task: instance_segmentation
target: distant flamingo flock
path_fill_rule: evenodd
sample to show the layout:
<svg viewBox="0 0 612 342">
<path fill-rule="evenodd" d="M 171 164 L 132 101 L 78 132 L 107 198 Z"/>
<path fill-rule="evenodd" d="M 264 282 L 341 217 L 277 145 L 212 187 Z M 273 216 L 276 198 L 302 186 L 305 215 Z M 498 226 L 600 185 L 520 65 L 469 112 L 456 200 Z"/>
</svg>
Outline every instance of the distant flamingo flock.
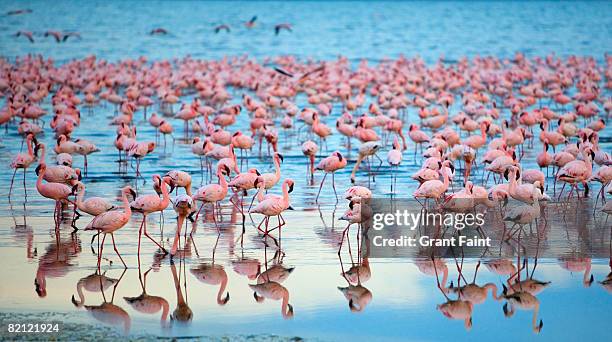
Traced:
<svg viewBox="0 0 612 342">
<path fill-rule="evenodd" d="M 245 57 L 210 60 L 184 59 L 149 61 L 145 57 L 112 62 L 93 56 L 60 64 L 40 56 L 23 56 L 12 61 L 0 60 L 0 95 L 5 101 L 0 113 L 0 125 L 21 135 L 22 152 L 13 157 L 9 198 L 21 197 L 18 173 L 23 172 L 23 199 L 27 201 L 29 171 L 35 169 L 37 194 L 54 201 L 57 230 L 65 207 L 72 207 L 73 220 L 83 213 L 94 217 L 84 229 L 101 237 L 98 267 L 106 238 L 109 234 L 116 253 L 124 264 L 113 234 L 127 224 L 132 216 L 141 215 L 138 255 L 143 234 L 165 254 L 166 248 L 147 232 L 147 217 L 173 207 L 179 218 L 174 242 L 168 253 L 176 255 L 184 220 L 199 220 L 204 206 L 212 210 L 212 223 L 222 235 L 218 222 L 221 203 L 229 202 L 246 217 L 261 216 L 253 231 L 265 239 L 272 238 L 280 250 L 281 232 L 287 228 L 286 212 L 293 209 L 290 196 L 295 186 L 318 183 L 317 203 L 326 180 L 338 201 L 337 185 L 350 205 L 341 219 L 348 222 L 343 238 L 352 224 L 360 224 L 365 216 L 363 200 L 378 196 L 410 196 L 419 201 L 451 209 L 470 210 L 478 205 L 490 206 L 493 201 L 513 199 L 524 204 L 508 211 L 503 219 L 521 227 L 540 217 L 539 201 L 562 201 L 569 198 L 596 197 L 594 206 L 609 215 L 612 207 L 605 197 L 612 192 L 612 156 L 602 145 L 610 141 L 605 129 L 612 107 L 612 56 L 605 56 L 604 66 L 591 57 L 558 57 L 554 55 L 530 58 L 518 53 L 511 59 L 488 57 L 463 58 L 452 64 L 439 63 L 429 66 L 419 58 L 386 59 L 374 65 L 364 60 L 353 64 L 344 56 L 332 61 L 302 61 L 290 56 L 270 58 L 262 63 Z M 134 163 L 133 184 L 122 188 L 120 204 L 111 198 L 87 197 L 87 171 L 98 167 L 86 161 L 89 154 L 100 152 L 100 142 L 79 138 L 80 120 L 101 120 L 93 112 L 105 107 L 113 115 L 98 127 L 115 132 L 113 142 L 117 154 L 120 173 L 125 175 Z M 194 169 L 200 169 L 199 176 L 177 169 L 145 179 L 141 173 L 142 161 L 156 152 L 161 143 L 159 134 L 171 137 L 173 143 L 190 144 Z M 301 146 L 305 170 L 303 179 L 283 178 L 283 157 L 278 143 Z M 372 193 L 372 184 L 381 180 L 380 166 L 385 162 L 390 166 L 389 193 Z M 273 171 L 248 168 L 248 161 L 255 156 L 268 161 Z M 138 132 L 145 125 L 151 125 L 157 133 L 155 142 L 141 139 Z M 350 166 L 350 185 L 336 183 L 336 173 Z M 397 187 L 397 177 L 414 183 L 417 189 L 411 194 Z M 339 150 L 329 150 L 327 141 L 333 134 L 345 139 Z M 44 134 L 55 134 L 56 146 L 46 146 L 36 138 Z M 401 163 L 416 163 L 421 169 L 409 175 L 399 169 Z M 533 162 L 524 158 L 539 140 L 541 148 Z M 238 123 L 248 124 L 248 131 L 232 129 Z M 173 123 L 182 123 L 182 135 L 174 132 Z M 7 135 L 3 136 L 2 145 L 15 142 Z M 202 187 L 192 187 L 199 177 Z M 136 188 L 141 181 L 151 187 Z M 277 27 L 277 31 L 291 28 L 286 25 Z M 507 239 L 517 232 L 509 230 Z M 523 167 L 529 163 L 540 168 Z"/>
</svg>

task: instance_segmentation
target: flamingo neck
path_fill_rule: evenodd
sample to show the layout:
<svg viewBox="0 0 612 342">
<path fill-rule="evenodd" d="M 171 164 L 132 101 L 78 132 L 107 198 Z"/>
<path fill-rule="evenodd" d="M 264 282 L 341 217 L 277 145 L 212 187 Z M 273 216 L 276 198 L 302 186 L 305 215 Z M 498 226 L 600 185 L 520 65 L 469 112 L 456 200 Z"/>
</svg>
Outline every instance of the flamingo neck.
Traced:
<svg viewBox="0 0 612 342">
<path fill-rule="evenodd" d="M 589 282 L 590 279 L 589 279 L 591 271 L 591 261 L 589 260 L 586 266 L 583 277 L 583 281 L 586 283 Z"/>
<path fill-rule="evenodd" d="M 77 285 L 77 293 L 79 297 L 79 301 L 77 304 L 78 307 L 84 306 L 85 300 L 83 292 L 83 285 L 82 281 L 79 281 Z"/>
<path fill-rule="evenodd" d="M 44 144 L 41 144 L 40 146 L 41 152 L 41 156 L 39 158 L 39 162 L 41 163 L 45 163 L 46 148 Z"/>
<path fill-rule="evenodd" d="M 442 171 L 443 177 L 443 181 L 444 189 L 446 190 L 448 188 L 449 184 L 449 176 L 447 172 L 448 172 L 446 168 L 443 168 Z"/>
<path fill-rule="evenodd" d="M 286 207 L 287 206 L 289 205 L 289 198 L 288 185 L 287 183 L 283 183 L 282 189 L 283 191 L 283 201 Z"/>
<path fill-rule="evenodd" d="M 37 189 L 40 191 L 40 189 L 43 185 L 42 181 L 45 173 L 46 169 L 44 170 L 40 170 L 39 173 L 36 184 Z"/>
<path fill-rule="evenodd" d="M 162 200 L 160 204 L 162 210 L 167 207 L 170 201 L 170 197 L 166 185 L 162 183 Z"/>
<path fill-rule="evenodd" d="M 83 200 L 85 189 L 83 188 L 81 188 L 78 193 L 77 195 L 76 202 L 78 208 L 79 206 L 79 208 L 83 206 Z"/>
<path fill-rule="evenodd" d="M 493 298 L 496 300 L 499 300 L 500 296 L 497 295 L 497 286 L 493 283 L 488 283 L 484 285 L 485 290 L 490 290 Z"/>
<path fill-rule="evenodd" d="M 289 295 L 288 291 L 285 290 L 285 293 L 283 294 L 281 307 L 282 309 L 282 314 L 285 318 L 289 316 L 288 312 L 289 300 Z"/>
<path fill-rule="evenodd" d="M 223 278 L 223 279 L 220 285 L 217 295 L 217 303 L 220 305 L 224 305 L 222 296 L 226 289 L 228 280 L 227 275 Z"/>
<path fill-rule="evenodd" d="M 30 139 L 27 140 L 28 153 L 30 156 L 34 156 L 33 155 L 32 140 Z"/>
<path fill-rule="evenodd" d="M 227 182 L 224 176 L 221 172 L 220 169 L 217 173 L 217 174 L 219 180 L 219 184 L 225 189 L 228 187 Z"/>
<path fill-rule="evenodd" d="M 161 301 L 162 309 L 161 320 L 162 322 L 166 322 L 168 317 L 169 311 L 169 304 L 166 300 L 162 298 Z"/>
<path fill-rule="evenodd" d="M 127 198 L 127 194 L 124 192 L 123 191 L 122 198 L 122 199 L 124 207 L 124 215 L 129 218 L 131 215 L 131 208 L 129 202 Z"/>
<path fill-rule="evenodd" d="M 532 318 L 532 325 L 534 329 L 537 329 L 537 318 L 539 310 L 539 303 L 538 301 L 535 305 Z"/>
</svg>

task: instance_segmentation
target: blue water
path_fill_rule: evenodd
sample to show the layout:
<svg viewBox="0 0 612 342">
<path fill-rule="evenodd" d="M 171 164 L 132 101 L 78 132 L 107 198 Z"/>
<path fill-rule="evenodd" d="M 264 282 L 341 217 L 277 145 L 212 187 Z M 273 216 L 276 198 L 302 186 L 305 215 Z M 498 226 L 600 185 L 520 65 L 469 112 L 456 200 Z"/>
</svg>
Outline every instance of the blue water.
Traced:
<svg viewBox="0 0 612 342">
<path fill-rule="evenodd" d="M 453 61 L 463 56 L 488 55 L 511 58 L 517 50 L 533 56 L 554 53 L 561 55 L 589 55 L 601 58 L 612 50 L 612 2 L 503 2 L 386 2 L 382 1 L 338 2 L 311 1 L 307 2 L 230 2 L 86 1 L 54 1 L 52 7 L 46 1 L 1 1 L 0 13 L 17 8 L 30 8 L 34 13 L 0 18 L 0 43 L 2 55 L 11 57 L 28 53 L 41 53 L 59 60 L 63 60 L 95 54 L 112 60 L 143 55 L 153 59 L 190 56 L 209 59 L 245 54 L 262 59 L 273 55 L 292 54 L 306 58 L 333 59 L 342 54 L 351 59 L 366 59 L 378 60 L 389 57 L 421 55 L 427 62 L 434 62 L 441 56 Z M 36 44 L 31 44 L 24 38 L 16 39 L 10 36 L 18 30 L 29 30 L 40 34 L 49 29 L 80 32 L 83 39 L 57 45 L 52 38 L 36 37 Z M 274 25 L 285 22 L 293 24 L 293 33 L 284 32 L 274 37 Z M 171 33 L 165 37 L 151 37 L 146 34 L 156 27 L 163 27 Z M 214 34 L 213 28 L 223 22 L 231 26 L 231 33 Z M 259 17 L 254 28 L 249 30 L 242 24 L 255 15 Z"/>
</svg>

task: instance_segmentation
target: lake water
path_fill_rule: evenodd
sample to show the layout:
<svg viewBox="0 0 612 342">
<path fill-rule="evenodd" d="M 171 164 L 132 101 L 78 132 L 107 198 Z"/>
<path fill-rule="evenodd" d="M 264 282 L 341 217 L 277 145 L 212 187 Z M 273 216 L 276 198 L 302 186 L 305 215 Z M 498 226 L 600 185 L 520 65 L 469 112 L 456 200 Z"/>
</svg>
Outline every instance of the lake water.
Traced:
<svg viewBox="0 0 612 342">
<path fill-rule="evenodd" d="M 446 301 L 426 260 L 410 259 L 370 259 L 371 278 L 361 281 L 365 291 L 362 310 L 352 310 L 339 288 L 349 286 L 340 270 L 352 266 L 348 252 L 338 258 L 337 249 L 345 223 L 337 220 L 347 208 L 344 199 L 337 203 L 332 188 L 325 186 L 318 204 L 314 201 L 322 174 L 315 175 L 315 184 L 309 184 L 304 176 L 306 159 L 302 155 L 295 135 L 285 136 L 281 133 L 279 147 L 285 158 L 282 168 L 283 176 L 297 181 L 291 197 L 295 210 L 287 213 L 282 242 L 285 257 L 277 258 L 273 247 L 266 248 L 247 220 L 244 243 L 240 246 L 241 216 L 228 202 L 224 202 L 220 236 L 215 230 L 208 212 L 198 225 L 192 245 L 173 263 L 154 254 L 154 246 L 144 239 L 141 267 L 137 268 L 137 239 L 140 217 L 134 214 L 130 223 L 116 234 L 118 246 L 129 268 L 125 273 L 107 241 L 102 267 L 107 277 L 121 280 L 103 292 L 84 290 L 85 306 L 112 302 L 127 312 L 130 321 L 128 333 L 134 336 L 172 336 L 176 337 L 225 336 L 241 337 L 273 335 L 328 340 L 417 340 L 480 339 L 523 340 L 535 337 L 545 339 L 601 339 L 609 336 L 610 290 L 600 284 L 612 270 L 610 248 L 610 220 L 600 213 L 572 221 L 560 215 L 574 204 L 551 205 L 549 233 L 540 248 L 550 253 L 536 260 L 530 257 L 527 265 L 534 280 L 552 282 L 540 293 L 538 318 L 545 324 L 538 336 L 532 331 L 532 310 L 518 310 L 513 317 L 504 318 L 504 301 L 487 300 L 474 306 L 471 330 L 466 330 L 463 320 L 448 320 L 435 306 Z M 534 57 L 554 53 L 560 56 L 591 55 L 601 62 L 612 49 L 612 2 L 476 2 L 215 2 L 93 1 L 21 2 L 0 1 L 0 13 L 19 8 L 31 8 L 33 13 L 0 17 L 0 54 L 10 59 L 32 52 L 53 58 L 59 63 L 93 54 L 111 60 L 146 56 L 152 60 L 187 56 L 209 60 L 246 54 L 263 62 L 268 57 L 290 54 L 303 58 L 331 60 L 342 54 L 355 62 L 365 58 L 375 63 L 388 57 L 421 55 L 428 63 L 457 60 L 463 56 L 488 55 L 511 58 L 517 50 Z M 25 314 L 31 320 L 52 319 L 81 324 L 83 334 L 99 321 L 71 300 L 73 294 L 78 301 L 77 282 L 96 272 L 97 257 L 90 245 L 90 232 L 71 233 L 69 224 L 63 223 L 59 237 L 55 234 L 52 202 L 36 194 L 33 167 L 27 174 L 28 200 L 24 204 L 19 172 L 12 202 L 7 197 L 12 171 L 7 167 L 0 175 L 0 247 L 4 279 L 0 283 L 0 312 Z M 176 168 L 192 173 L 196 187 L 200 185 L 199 161 L 192 156 L 190 146 L 181 140 L 158 146 L 155 152 L 144 159 L 141 168 L 145 182 L 117 172 L 114 127 L 99 124 L 113 116 L 113 108 L 101 105 L 86 113 L 74 136 L 94 141 L 102 151 L 90 156 L 86 196 L 117 197 L 119 188 L 130 183 L 144 193 L 152 193 L 151 176 Z M 288 291 L 295 317 L 284 320 L 280 300 L 256 301 L 248 284 L 255 284 L 257 272 L 281 267 L 294 269 L 282 284 Z M 499 293 L 509 274 L 494 273 L 495 252 L 485 255 L 475 276 L 479 258 L 445 259 L 449 282 L 457 283 L 459 269 L 468 282 L 496 284 Z M 123 297 L 137 297 L 143 291 L 138 277 L 151 269 L 146 278 L 146 293 L 166 299 L 171 315 L 182 295 L 194 316 L 189 324 L 161 322 L 163 309 L 147 315 L 133 308 Z M 218 303 L 219 282 L 210 285 L 197 276 L 211 267 L 225 271 L 230 299 L 224 306 Z M 6 166 L 21 147 L 15 124 L 0 139 L 0 164 Z M 377 197 L 389 196 L 390 169 L 384 163 L 370 187 Z M 568 260 L 580 247 L 565 241 L 596 242 L 597 258 Z M 80 32 L 82 38 L 59 44 L 42 33 L 49 29 Z M 350 185 L 349 175 L 357 152 L 353 145 L 349 166 L 334 176 L 340 193 Z M 170 207 L 164 217 L 164 244 L 173 235 L 177 220 Z M 139 139 L 154 140 L 154 131 L 138 113 L 134 116 L 139 128 Z M 248 164 L 262 171 L 272 170 L 270 158 L 252 153 Z M 408 176 L 399 176 L 397 185 L 404 195 L 410 195 L 417 186 Z M 412 162 L 412 144 L 399 171 L 409 176 L 420 167 Z M 524 167 L 537 167 L 533 162 L 541 147 L 538 141 L 533 149 L 526 150 Z M 610 126 L 600 133 L 603 150 L 612 151 Z M 160 236 L 159 217 L 153 214 L 148 221 L 152 236 Z M 346 149 L 336 133 L 329 141 L 329 152 Z M 274 24 L 290 22 L 294 30 L 274 36 Z M 20 30 L 33 30 L 35 43 L 11 35 Z M 213 26 L 223 23 L 230 25 L 231 33 L 214 34 Z M 248 122 L 244 113 L 231 129 L 247 130 Z M 165 36 L 149 36 L 148 31 L 161 26 L 170 32 Z M 55 138 L 50 130 L 38 140 L 53 147 Z M 40 297 L 35 290 L 34 279 L 45 284 L 46 296 Z M 255 14 L 258 18 L 255 28 L 248 30 L 242 24 Z M 123 334 L 125 316 L 109 326 Z M 76 224 L 82 229 L 91 219 L 84 215 Z M 368 185 L 367 178 L 360 170 L 357 184 Z M 507 259 L 515 270 L 524 260 Z M 181 122 L 173 122 L 178 138 L 182 129 Z M 412 107 L 407 120 L 418 120 Z M 50 97 L 41 106 L 51 110 Z M 298 96 L 298 106 L 305 106 L 305 99 Z M 82 157 L 76 157 L 75 166 L 82 166 Z M 592 203 L 583 201 L 591 214 Z M 240 91 L 236 90 L 234 102 L 239 101 Z M 444 267 L 437 271 L 442 282 Z M 3 325 L 10 322 L 10 316 L 4 316 Z M 326 119 L 333 126 L 336 117 Z M 461 110 L 456 104 L 450 112 Z M 180 100 L 190 102 L 190 95 Z"/>
</svg>

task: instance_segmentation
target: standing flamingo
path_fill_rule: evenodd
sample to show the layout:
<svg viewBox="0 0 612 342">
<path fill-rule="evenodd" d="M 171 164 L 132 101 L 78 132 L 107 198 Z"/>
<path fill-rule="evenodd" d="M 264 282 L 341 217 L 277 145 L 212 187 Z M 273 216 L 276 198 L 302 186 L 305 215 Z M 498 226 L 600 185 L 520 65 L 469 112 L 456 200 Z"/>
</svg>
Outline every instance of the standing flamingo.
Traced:
<svg viewBox="0 0 612 342">
<path fill-rule="evenodd" d="M 318 151 L 318 147 L 315 142 L 311 141 L 313 140 L 308 140 L 302 144 L 302 153 L 309 158 L 309 163 L 308 172 L 310 176 L 311 183 L 314 182 L 314 173 L 315 165 L 314 167 L 315 159 L 316 155 Z"/>
<path fill-rule="evenodd" d="M 114 236 L 114 232 L 126 225 L 128 223 L 132 213 L 130 205 L 126 196 L 129 194 L 135 197 L 135 193 L 131 187 L 127 186 L 122 189 L 123 212 L 118 210 L 108 211 L 97 216 L 86 226 L 84 230 L 95 230 L 104 234 L 98 255 L 98 270 L 100 266 L 102 255 L 105 239 L 107 234 L 110 234 L 112 239 L 114 249 L 126 269 L 127 267 L 116 246 Z"/>
<path fill-rule="evenodd" d="M 229 175 L 230 171 L 227 166 L 219 165 L 217 171 L 217 175 L 219 180 L 219 184 L 209 184 L 198 189 L 193 197 L 193 201 L 203 201 L 197 213 L 196 222 L 205 203 L 213 203 L 213 207 L 212 209 L 214 223 L 218 233 L 220 232 L 215 215 L 215 206 L 218 206 L 218 211 L 221 207 L 217 204 L 226 197 L 228 190 L 228 183 L 224 176 Z"/>
<path fill-rule="evenodd" d="M 318 193 L 314 201 L 318 203 L 318 199 L 327 175 L 328 173 L 332 173 L 332 185 L 337 201 L 337 194 L 335 186 L 335 172 L 346 167 L 347 161 L 340 152 L 336 151 L 334 153 L 320 161 L 315 169 L 324 171 L 324 176 L 321 182 Z"/>
<path fill-rule="evenodd" d="M 15 170 L 12 177 L 11 182 L 9 193 L 9 198 L 10 200 L 14 180 L 17 170 L 21 168 L 24 172 L 23 178 L 23 182 L 25 199 L 27 200 L 26 177 L 27 168 L 29 167 L 34 160 L 35 157 L 32 145 L 32 142 L 36 144 L 36 140 L 33 134 L 29 133 L 26 138 L 28 152 L 27 154 L 21 153 L 17 154 L 9 166 Z"/>
<path fill-rule="evenodd" d="M 36 173 L 38 177 L 36 187 L 39 193 L 44 197 L 52 199 L 56 201 L 55 207 L 54 216 L 56 223 L 56 229 L 59 225 L 60 217 L 62 206 L 62 201 L 69 201 L 68 198 L 76 193 L 76 187 L 71 187 L 67 185 L 60 183 L 42 183 L 46 169 L 46 164 L 40 164 L 36 169 Z"/>
<path fill-rule="evenodd" d="M 144 229 L 144 235 L 156 244 L 161 249 L 164 254 L 167 254 L 167 251 L 147 233 L 146 226 L 146 221 L 147 215 L 156 212 L 161 212 L 169 206 L 170 200 L 168 190 L 166 184 L 158 174 L 152 176 L 154 185 L 161 190 L 162 198 L 159 197 L 159 194 L 152 194 L 137 196 L 130 204 L 131 209 L 138 213 L 142 213 L 143 217 L 139 230 L 138 249 L 138 256 L 140 259 L 140 249 L 141 237 Z"/>
</svg>

